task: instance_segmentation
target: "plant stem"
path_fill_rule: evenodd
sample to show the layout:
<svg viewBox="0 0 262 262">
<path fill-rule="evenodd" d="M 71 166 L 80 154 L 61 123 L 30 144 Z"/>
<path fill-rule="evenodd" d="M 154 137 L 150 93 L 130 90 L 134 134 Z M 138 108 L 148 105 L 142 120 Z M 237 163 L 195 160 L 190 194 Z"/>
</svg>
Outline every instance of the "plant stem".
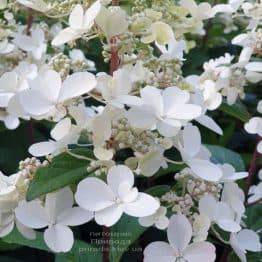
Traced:
<svg viewBox="0 0 262 262">
<path fill-rule="evenodd" d="M 26 29 L 26 34 L 29 35 L 31 34 L 31 29 L 33 22 L 32 8 L 31 10 L 29 7 L 28 12 L 27 24 Z"/>
<path fill-rule="evenodd" d="M 223 252 L 220 258 L 219 262 L 227 262 L 228 261 L 228 257 L 230 250 L 228 247 L 225 247 Z"/>
<path fill-rule="evenodd" d="M 103 226 L 103 231 L 102 235 L 103 239 L 103 262 L 109 262 L 109 251 L 110 247 L 109 243 L 110 237 L 110 228 L 105 226 Z"/>
</svg>

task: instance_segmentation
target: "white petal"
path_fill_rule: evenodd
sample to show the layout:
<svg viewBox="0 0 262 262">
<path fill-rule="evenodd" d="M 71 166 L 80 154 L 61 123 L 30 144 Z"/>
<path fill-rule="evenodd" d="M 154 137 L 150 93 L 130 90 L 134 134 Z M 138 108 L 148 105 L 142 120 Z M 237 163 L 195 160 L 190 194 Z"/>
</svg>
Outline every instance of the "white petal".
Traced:
<svg viewBox="0 0 262 262">
<path fill-rule="evenodd" d="M 158 201 L 153 197 L 147 194 L 143 193 L 139 193 L 137 198 L 136 201 L 130 203 L 126 203 L 123 208 L 125 213 L 131 216 L 137 217 L 141 217 L 148 216 L 154 214 L 159 207 L 160 206 L 159 201 Z"/>
<path fill-rule="evenodd" d="M 169 224 L 169 219 L 167 217 L 164 216 L 160 218 L 156 221 L 155 225 L 156 227 L 157 228 L 161 230 L 163 230 L 167 228 Z"/>
<path fill-rule="evenodd" d="M 225 231 L 230 232 L 237 232 L 241 230 L 241 228 L 239 224 L 232 220 L 226 219 L 221 219 L 217 221 L 218 226 Z"/>
<path fill-rule="evenodd" d="M 78 205 L 85 209 L 92 211 L 98 211 L 110 206 L 114 204 L 113 199 L 114 201 L 114 194 L 107 184 L 105 184 L 102 180 L 95 178 L 87 178 L 83 180 L 78 184 L 76 195 L 75 193 L 75 198 Z"/>
<path fill-rule="evenodd" d="M 83 27 L 84 12 L 83 7 L 79 4 L 77 4 L 73 9 L 69 17 L 69 24 L 71 28 L 76 29 L 81 29 L 82 25 Z"/>
<path fill-rule="evenodd" d="M 200 242 L 198 243 L 194 243 L 188 246 L 184 252 L 184 254 L 183 256 L 186 261 L 191 262 L 203 262 L 203 261 L 207 262 L 211 262 L 215 261 L 216 255 L 216 250 L 214 245 L 208 242 Z"/>
<path fill-rule="evenodd" d="M 261 246 L 259 236 L 258 234 L 251 230 L 245 229 L 243 229 L 238 233 L 236 237 L 237 237 L 238 243 L 241 249 L 242 249 L 255 252 L 261 251 Z"/>
<path fill-rule="evenodd" d="M 94 21 L 94 20 L 97 16 L 100 11 L 101 7 L 101 4 L 99 0 L 97 1 L 91 5 L 85 13 L 84 18 L 84 26 L 87 30 L 88 29 L 93 25 Z"/>
<path fill-rule="evenodd" d="M 87 93 L 92 90 L 96 86 L 97 82 L 94 75 L 90 73 L 86 72 L 79 72 L 71 75 L 64 81 L 62 87 L 61 91 L 59 95 L 59 101 L 62 102 L 68 99 L 70 99 Z"/>
<path fill-rule="evenodd" d="M 62 225 L 57 224 L 57 225 L 52 226 L 45 230 L 44 235 L 44 239 L 48 247 L 55 252 L 66 252 L 70 251 L 73 245 L 74 241 L 73 233 L 69 227 Z"/>
<path fill-rule="evenodd" d="M 183 133 L 183 150 L 185 150 L 186 154 L 191 155 L 189 156 L 194 156 L 200 151 L 201 141 L 201 135 L 199 130 L 196 126 L 190 125 L 188 125 L 184 128 Z"/>
<path fill-rule="evenodd" d="M 249 63 L 245 66 L 246 70 L 251 71 L 258 72 L 262 73 L 262 62 L 251 62 Z"/>
<path fill-rule="evenodd" d="M 55 126 L 51 131 L 51 137 L 57 141 L 61 139 L 68 134 L 71 128 L 71 121 L 69 117 L 65 118 L 55 125 Z"/>
<path fill-rule="evenodd" d="M 45 156 L 52 153 L 56 150 L 56 142 L 52 141 L 47 141 L 49 142 L 42 142 L 34 144 L 29 147 L 29 153 L 34 156 L 38 157 Z"/>
<path fill-rule="evenodd" d="M 25 226 L 17 220 L 16 222 L 16 226 L 18 230 L 25 238 L 30 239 L 32 240 L 36 238 L 36 232 L 32 229 Z"/>
<path fill-rule="evenodd" d="M 179 131 L 181 128 L 181 122 L 176 120 L 170 119 L 166 119 L 162 121 L 158 121 L 157 126 L 157 128 L 160 134 L 166 137 L 172 137 L 176 135 Z"/>
<path fill-rule="evenodd" d="M 107 177 L 107 182 L 110 188 L 113 190 L 116 195 L 118 194 L 119 186 L 123 183 L 128 183 L 129 187 L 130 190 L 134 184 L 134 176 L 132 171 L 127 167 L 123 165 L 116 165 L 118 166 L 114 166 L 109 169 Z"/>
<path fill-rule="evenodd" d="M 48 225 L 48 217 L 46 213 L 44 208 L 41 203 L 40 200 L 34 200 L 30 202 L 22 201 L 20 202 L 18 207 L 15 210 L 15 214 L 17 219 L 24 225 L 28 227 L 37 229 L 45 227 Z"/>
<path fill-rule="evenodd" d="M 107 161 L 112 159 L 114 155 L 114 154 L 113 150 L 102 148 L 104 147 L 95 147 L 94 150 L 94 154 L 97 159 L 101 160 L 105 160 Z"/>
<path fill-rule="evenodd" d="M 186 248 L 190 241 L 192 236 L 192 228 L 190 223 L 186 217 L 184 215 L 178 214 L 179 215 L 174 215 L 170 218 L 169 223 L 168 229 L 167 230 L 167 234 L 169 242 L 172 247 L 182 253 L 185 248 Z"/>
<path fill-rule="evenodd" d="M 145 106 L 137 107 L 133 106 L 130 110 L 128 110 L 126 114 L 131 126 L 142 129 L 150 129 L 156 122 L 156 117 L 153 108 Z"/>
<path fill-rule="evenodd" d="M 176 107 L 173 108 L 172 113 L 168 116 L 171 118 L 179 119 L 184 120 L 191 120 L 200 116 L 202 111 L 201 107 L 197 105 L 191 104 L 177 104 Z"/>
<path fill-rule="evenodd" d="M 191 159 L 193 160 L 189 160 L 187 163 L 190 167 L 196 176 L 197 176 L 205 180 L 215 182 L 219 181 L 219 180 L 222 176 L 223 175 L 221 169 L 216 165 L 207 160 L 197 159 Z"/>
<path fill-rule="evenodd" d="M 96 212 L 95 213 L 95 220 L 97 224 L 102 225 L 109 227 L 115 224 L 121 217 L 123 213 L 122 207 L 119 205 L 114 204 L 114 205 L 108 207 L 100 211 Z"/>
<path fill-rule="evenodd" d="M 210 117 L 206 115 L 203 115 L 201 116 L 196 119 L 194 119 L 202 125 L 206 127 L 220 135 L 223 135 L 223 131 L 214 120 Z"/>
<path fill-rule="evenodd" d="M 148 227 L 152 226 L 155 222 L 154 219 L 154 215 L 150 215 L 152 216 L 140 217 L 138 220 L 139 224 L 144 227 Z"/>
<path fill-rule="evenodd" d="M 2 226 L 0 226 L 0 236 L 1 238 L 9 234 L 13 230 L 14 226 L 14 221 L 10 222 L 9 224 Z"/>
<path fill-rule="evenodd" d="M 201 214 L 205 214 L 212 222 L 215 219 L 216 215 L 217 207 L 216 209 L 217 203 L 217 202 L 215 198 L 211 195 L 205 195 L 200 199 L 199 204 L 199 211 Z"/>
<path fill-rule="evenodd" d="M 4 119 L 4 123 L 7 128 L 11 130 L 15 129 L 19 126 L 20 122 L 18 118 L 11 115 L 9 115 Z"/>
<path fill-rule="evenodd" d="M 180 89 L 176 87 L 167 87 L 163 92 L 164 111 L 165 114 L 172 114 L 172 112 L 177 105 L 178 104 L 184 104 L 188 102 L 190 98 L 190 96 L 188 92 Z"/>
<path fill-rule="evenodd" d="M 163 106 L 164 108 L 163 101 L 161 91 L 161 90 L 151 86 L 146 86 L 148 87 L 143 88 L 140 93 L 144 103 L 154 108 L 157 113 L 157 114 L 162 115 L 163 111 Z"/>
<path fill-rule="evenodd" d="M 175 261 L 175 257 L 173 248 L 167 243 L 165 242 L 158 241 L 150 244 L 145 248 L 144 253 L 144 262 L 160 262 L 158 261 L 167 262 L 173 262 Z"/>
<path fill-rule="evenodd" d="M 47 113 L 54 107 L 57 102 L 58 96 L 61 86 L 61 79 L 60 75 L 56 72 L 52 70 L 48 70 L 41 74 L 30 82 L 30 87 L 32 88 L 23 91 L 19 94 L 20 102 L 26 112 L 33 115 L 39 116 Z"/>
<path fill-rule="evenodd" d="M 81 37 L 81 33 L 69 27 L 68 27 L 58 33 L 58 35 L 53 39 L 52 44 L 54 46 L 59 46 L 71 41 L 73 41 Z"/>
<path fill-rule="evenodd" d="M 235 233 L 231 233 L 230 236 L 230 243 L 234 251 L 237 255 L 241 261 L 242 262 L 247 262 L 246 255 L 245 256 L 246 251 L 240 248 L 239 245 L 238 241 L 237 240 L 236 235 Z"/>
<path fill-rule="evenodd" d="M 60 214 L 65 210 L 69 208 L 72 208 L 74 201 L 73 193 L 69 187 L 66 187 L 51 193 L 46 194 L 45 207 L 46 211 L 49 216 L 49 220 L 51 221 L 55 221 Z"/>
<path fill-rule="evenodd" d="M 79 207 L 72 207 L 74 208 L 69 208 L 65 210 L 61 213 L 59 215 L 57 218 L 57 222 L 60 224 L 66 225 L 69 226 L 75 226 L 84 224 L 90 221 L 93 217 L 93 212 L 88 211 L 83 209 Z"/>
</svg>

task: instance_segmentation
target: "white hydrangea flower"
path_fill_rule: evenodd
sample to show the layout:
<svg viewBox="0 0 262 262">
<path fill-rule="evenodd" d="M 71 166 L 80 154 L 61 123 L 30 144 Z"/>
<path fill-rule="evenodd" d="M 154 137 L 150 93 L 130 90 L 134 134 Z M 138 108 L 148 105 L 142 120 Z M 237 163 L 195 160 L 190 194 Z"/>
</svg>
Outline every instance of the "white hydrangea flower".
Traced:
<svg viewBox="0 0 262 262">
<path fill-rule="evenodd" d="M 94 21 L 100 11 L 101 7 L 101 4 L 99 0 L 94 3 L 84 12 L 82 5 L 78 4 L 75 6 L 70 15 L 69 20 L 69 27 L 68 27 L 61 31 L 59 33 L 52 41 L 52 45 L 57 46 L 76 40 L 79 38 L 81 38 L 84 34 L 88 33 L 94 24 Z"/>
<path fill-rule="evenodd" d="M 230 242 L 231 246 L 241 261 L 242 262 L 247 262 L 246 255 L 246 251 L 258 252 L 261 251 L 261 245 L 259 237 L 259 235 L 252 230 L 244 229 L 237 233 L 231 233 L 230 238 Z"/>
<path fill-rule="evenodd" d="M 152 86 L 147 86 L 140 91 L 141 98 L 139 100 L 135 100 L 127 99 L 125 103 L 130 105 L 131 104 L 136 104 L 132 106 L 131 105 L 131 109 L 127 111 L 127 117 L 130 123 L 134 127 L 144 129 L 150 129 L 156 126 L 156 127 L 160 134 L 164 136 L 169 137 L 175 136 L 186 122 L 198 117 L 201 115 L 201 107 L 197 105 L 190 103 L 190 95 L 188 91 L 181 90 L 177 87 L 169 87 L 162 91 Z"/>
<path fill-rule="evenodd" d="M 123 107 L 123 105 L 119 99 L 117 98 L 128 95 L 132 89 L 132 80 L 128 71 L 129 70 L 123 69 L 119 69 L 113 73 L 113 77 L 105 73 L 99 73 L 97 76 L 97 85 L 96 87 L 97 91 L 101 93 L 105 101 L 117 107 Z"/>
<path fill-rule="evenodd" d="M 183 40 L 178 41 L 174 38 L 171 38 L 171 39 L 168 43 L 166 48 L 166 45 L 160 45 L 156 43 L 157 48 L 158 47 L 162 54 L 160 57 L 160 59 L 164 60 L 168 60 L 175 59 L 183 60 L 183 53 L 186 49 L 186 42 Z"/>
<path fill-rule="evenodd" d="M 13 43 L 17 46 L 24 51 L 29 52 L 36 60 L 40 60 L 45 53 L 46 53 L 47 45 L 45 41 L 45 37 L 44 32 L 40 27 L 33 29 L 30 36 L 20 33 L 15 33 Z"/>
<path fill-rule="evenodd" d="M 119 7 L 106 8 L 102 6 L 100 11 L 98 15 L 95 19 L 96 24 L 98 25 L 106 36 L 109 42 L 113 36 L 115 36 L 120 35 L 126 32 L 129 24 L 127 20 L 127 16 L 125 11 Z"/>
<path fill-rule="evenodd" d="M 257 135 L 262 136 L 262 118 L 260 117 L 254 117 L 250 119 L 244 126 L 245 129 L 248 133 L 253 134 L 259 134 Z"/>
<path fill-rule="evenodd" d="M 29 239 L 34 239 L 36 235 L 34 231 L 18 221 L 16 219 L 14 215 L 14 211 L 18 204 L 20 200 L 24 198 L 24 192 L 26 192 L 27 184 L 28 184 L 26 178 L 19 173 L 14 174 L 10 176 L 5 176 L 0 171 L 0 237 L 3 237 L 9 234 L 13 229 L 15 225 L 20 233 L 25 237 Z"/>
<path fill-rule="evenodd" d="M 36 65 L 32 64 L 28 64 L 27 62 L 20 62 L 18 66 L 12 71 L 4 73 L 0 78 L 0 107 L 6 109 L 6 111 L 2 119 L 1 119 L 5 124 L 8 129 L 14 129 L 18 127 L 19 123 L 19 117 L 26 119 L 28 119 L 27 113 L 23 110 L 21 106 L 19 101 L 17 101 L 17 97 L 16 95 L 20 92 L 29 88 L 29 81 L 33 79 L 37 76 L 37 69 Z"/>
<path fill-rule="evenodd" d="M 45 205 L 43 206 L 40 200 L 34 200 L 30 202 L 21 201 L 15 211 L 16 218 L 27 227 L 37 229 L 48 227 L 44 232 L 44 239 L 48 247 L 55 252 L 66 252 L 70 251 L 73 245 L 74 241 L 73 233 L 69 226 L 75 226 L 83 224 L 90 221 L 93 217 L 93 213 L 85 210 L 79 207 L 73 207 L 74 201 L 73 194 L 70 188 L 66 187 L 56 192 L 47 194 L 45 201 Z"/>
<path fill-rule="evenodd" d="M 235 213 L 236 214 L 236 218 L 239 222 L 245 211 L 244 200 L 245 202 L 245 195 L 243 191 L 238 185 L 237 183 L 232 182 L 228 182 L 224 184 L 224 186 L 221 197 L 221 201 L 222 201 L 228 204 Z"/>
<path fill-rule="evenodd" d="M 45 156 L 51 154 L 55 155 L 62 152 L 66 149 L 69 144 L 76 143 L 80 135 L 80 131 L 76 126 L 72 124 L 70 118 L 67 117 L 62 120 L 56 124 L 56 125 L 51 131 L 51 136 L 53 140 L 50 139 L 49 141 L 41 142 L 34 144 L 29 147 L 29 151 L 31 155 L 38 157 Z"/>
<path fill-rule="evenodd" d="M 171 27 L 167 24 L 161 21 L 157 21 L 157 22 L 152 23 L 148 30 L 147 35 L 143 37 L 142 37 L 141 41 L 146 44 L 148 44 L 154 42 L 159 45 L 165 45 L 167 44 L 174 39 L 174 33 Z"/>
<path fill-rule="evenodd" d="M 219 165 L 223 173 L 223 177 L 219 180 L 222 182 L 233 182 L 233 181 L 245 178 L 248 176 L 248 172 L 236 172 L 235 168 L 232 165 L 228 164 L 222 164 L 224 165 Z"/>
<path fill-rule="evenodd" d="M 181 132 L 180 139 L 176 142 L 176 146 L 180 152 L 183 160 L 190 168 L 196 176 L 202 179 L 215 182 L 219 180 L 222 176 L 222 172 L 220 168 L 215 164 L 210 161 L 211 155 L 207 148 L 201 145 L 201 136 L 198 128 L 190 124 L 188 124 Z"/>
<path fill-rule="evenodd" d="M 192 229 L 191 225 L 188 220 L 185 216 L 180 214 L 181 215 L 174 215 L 170 218 L 169 225 L 167 230 L 167 234 L 169 243 L 159 241 L 151 243 L 145 248 L 144 253 L 144 262 L 152 262 L 161 260 L 166 262 L 170 262 L 182 259 L 189 262 L 202 261 L 210 262 L 215 261 L 216 256 L 215 251 L 215 247 L 210 243 L 205 241 L 189 244 L 192 237 Z"/>
<path fill-rule="evenodd" d="M 148 216 L 139 218 L 139 224 L 143 226 L 144 227 L 149 227 L 155 225 L 155 227 L 161 230 L 168 228 L 169 220 L 166 215 L 167 211 L 167 208 L 162 206 L 160 206 L 158 210 L 157 210 L 155 214 Z"/>
<path fill-rule="evenodd" d="M 69 52 L 69 56 L 74 64 L 75 61 L 75 63 L 80 62 L 84 62 L 88 67 L 88 71 L 96 71 L 96 67 L 94 62 L 86 58 L 82 50 L 78 49 L 73 49 Z"/>
<path fill-rule="evenodd" d="M 207 2 L 203 2 L 198 5 L 194 0 L 181 0 L 180 3 L 181 6 L 189 11 L 190 15 L 195 18 L 201 20 L 201 21 L 212 17 L 215 14 L 213 14 L 211 5 Z"/>
<path fill-rule="evenodd" d="M 90 211 L 95 212 L 94 219 L 100 225 L 104 225 L 108 227 L 114 225 L 121 217 L 123 213 L 136 217 L 142 217 L 154 214 L 159 207 L 159 201 L 147 194 L 138 192 L 138 188 L 134 187 L 134 176 L 131 170 L 127 167 L 123 165 L 118 165 L 109 169 L 107 176 L 107 184 L 102 180 L 95 178 L 87 178 L 79 183 L 75 197 L 77 203 L 83 208 Z"/>
<path fill-rule="evenodd" d="M 217 224 L 219 227 L 225 231 L 232 232 L 237 232 L 241 230 L 240 224 L 235 221 L 235 215 L 233 211 L 227 203 L 223 202 L 218 202 L 213 196 L 209 195 L 205 195 L 200 199 L 199 204 L 199 211 L 201 215 L 205 215 L 209 218 L 211 223 L 213 222 Z"/>
<path fill-rule="evenodd" d="M 34 80 L 30 82 L 30 89 L 22 91 L 19 95 L 19 99 L 21 104 L 23 108 L 29 115 L 38 119 L 49 117 L 59 113 L 59 105 L 61 105 L 68 100 L 72 99 L 87 93 L 91 91 L 96 85 L 96 81 L 95 76 L 90 73 L 86 72 L 78 72 L 71 75 L 67 77 L 63 84 L 59 74 L 52 70 L 46 70 L 48 71 L 41 72 Z"/>
<path fill-rule="evenodd" d="M 246 71 L 247 69 L 246 76 L 247 80 L 251 82 L 252 83 L 257 83 L 261 81 L 262 81 L 262 62 L 249 62 L 245 67 Z"/>
</svg>

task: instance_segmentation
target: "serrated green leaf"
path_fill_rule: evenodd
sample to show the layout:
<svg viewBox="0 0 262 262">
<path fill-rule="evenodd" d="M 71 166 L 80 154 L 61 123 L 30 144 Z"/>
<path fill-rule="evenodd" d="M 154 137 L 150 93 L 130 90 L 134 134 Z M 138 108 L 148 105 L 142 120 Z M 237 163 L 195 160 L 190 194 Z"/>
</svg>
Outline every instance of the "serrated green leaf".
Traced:
<svg viewBox="0 0 262 262">
<path fill-rule="evenodd" d="M 78 182 L 90 174 L 87 173 L 87 166 L 89 162 L 86 160 L 78 159 L 66 153 L 63 153 L 53 159 L 52 163 L 46 167 L 38 169 L 33 180 L 30 182 L 26 197 L 28 201 L 30 201 L 45 194 L 49 193 L 66 186 Z M 83 155 L 88 156 L 91 154 L 89 150 L 73 150 L 72 152 Z"/>
<path fill-rule="evenodd" d="M 111 237 L 110 242 L 110 261 L 115 262 L 119 262 L 122 256 L 135 241 L 145 232 L 147 228 L 142 226 L 138 223 L 138 219 L 130 216 L 124 215 L 117 224 L 116 224 L 110 228 L 110 233 Z"/>
<path fill-rule="evenodd" d="M 231 150 L 220 146 L 208 145 L 207 146 L 207 147 L 211 153 L 212 155 L 212 156 L 211 160 L 215 163 L 223 164 L 226 163 L 231 164 L 238 172 L 243 171 L 245 171 L 245 165 L 243 160 L 241 156 L 237 153 Z"/>
<path fill-rule="evenodd" d="M 238 102 L 232 105 L 231 106 L 226 103 L 221 103 L 223 104 L 219 107 L 219 111 L 220 110 L 225 113 L 230 115 L 237 119 L 241 120 L 242 122 L 246 122 L 250 119 L 250 115 L 245 105 L 239 101 Z"/>
</svg>

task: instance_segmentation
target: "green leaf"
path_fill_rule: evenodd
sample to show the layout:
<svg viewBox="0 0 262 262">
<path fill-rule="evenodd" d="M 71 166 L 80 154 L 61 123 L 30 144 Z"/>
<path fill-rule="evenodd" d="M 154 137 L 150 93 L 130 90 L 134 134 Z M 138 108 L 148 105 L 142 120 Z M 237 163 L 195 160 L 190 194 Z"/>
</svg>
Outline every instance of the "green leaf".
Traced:
<svg viewBox="0 0 262 262">
<path fill-rule="evenodd" d="M 84 262 L 88 261 L 89 262 L 93 262 L 102 261 L 102 254 L 100 250 L 96 247 L 94 246 L 79 240 L 75 240 L 74 244 L 71 251 L 67 253 L 59 253 L 58 256 L 60 262 L 64 261 L 69 262 Z M 30 240 L 25 238 L 15 229 L 7 236 L 3 238 L 3 242 L 4 241 L 8 243 L 12 243 L 37 249 L 43 250 L 48 252 L 52 252 L 47 246 L 44 241 L 43 237 L 43 233 L 39 232 L 37 232 L 37 236 L 35 240 Z"/>
<path fill-rule="evenodd" d="M 262 252 L 247 252 L 246 257 L 248 262 L 257 262 L 261 261 Z M 228 258 L 228 261 L 233 262 L 241 262 L 238 256 L 233 252 L 232 251 Z"/>
<path fill-rule="evenodd" d="M 115 262 L 119 262 L 123 254 L 127 251 L 128 251 L 129 246 L 135 242 L 146 230 L 148 228 L 142 226 L 138 223 L 138 219 L 130 216 L 124 215 L 117 224 L 116 224 L 110 228 L 110 237 L 111 235 L 110 244 L 110 261 Z"/>
<path fill-rule="evenodd" d="M 167 185 L 159 185 L 155 186 L 147 190 L 146 192 L 152 196 L 156 197 L 160 197 L 171 190 L 171 187 Z"/>
<path fill-rule="evenodd" d="M 250 119 L 250 115 L 245 105 L 239 101 L 238 102 L 232 105 L 231 106 L 224 102 L 218 109 L 225 113 L 230 115 L 237 119 L 241 120 L 242 122 L 246 122 Z"/>
<path fill-rule="evenodd" d="M 54 158 L 49 166 L 38 169 L 33 180 L 30 182 L 26 197 L 28 201 L 30 201 L 43 195 L 61 188 L 71 184 L 77 183 L 79 181 L 88 176 L 87 170 L 87 166 L 89 162 L 86 160 L 78 159 L 66 153 L 64 153 Z M 72 150 L 73 153 L 89 156 L 91 155 L 90 151 L 84 149 L 80 150 Z"/>
<path fill-rule="evenodd" d="M 208 148 L 212 155 L 212 156 L 211 160 L 215 163 L 223 164 L 226 163 L 231 164 L 238 172 L 243 171 L 245 171 L 245 165 L 243 160 L 239 154 L 229 149 L 224 148 L 220 146 L 208 145 L 207 144 L 207 148 Z"/>
<path fill-rule="evenodd" d="M 257 230 L 261 230 L 262 226 L 262 205 L 258 204 L 251 206 L 246 209 L 246 219 L 244 220 L 247 226 L 247 228 L 257 231 Z"/>
<path fill-rule="evenodd" d="M 174 174 L 180 171 L 186 167 L 186 165 L 170 164 L 168 164 L 168 168 L 164 169 L 162 168 L 153 176 L 156 178 L 169 174 Z"/>
<path fill-rule="evenodd" d="M 39 232 L 36 233 L 36 239 L 32 240 L 30 240 L 25 238 L 19 233 L 17 229 L 14 229 L 11 233 L 3 238 L 2 239 L 4 242 L 12 244 L 18 244 L 23 246 L 27 246 L 29 247 L 47 251 L 49 251 L 49 249 L 46 245 L 43 239 L 43 234 Z"/>
</svg>

